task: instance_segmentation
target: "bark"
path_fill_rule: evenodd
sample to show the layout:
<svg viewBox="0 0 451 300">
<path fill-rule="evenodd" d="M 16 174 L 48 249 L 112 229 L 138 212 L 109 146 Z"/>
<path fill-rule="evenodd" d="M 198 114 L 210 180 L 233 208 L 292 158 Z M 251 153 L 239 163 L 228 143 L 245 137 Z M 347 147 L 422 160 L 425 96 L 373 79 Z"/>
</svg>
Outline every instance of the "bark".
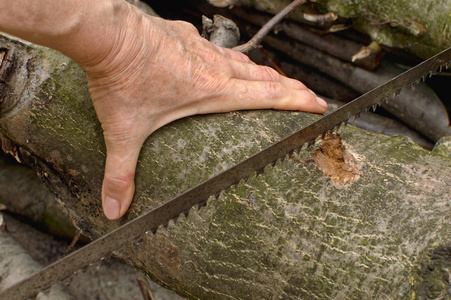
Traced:
<svg viewBox="0 0 451 300">
<path fill-rule="evenodd" d="M 212 20 L 205 16 L 202 16 L 203 29 L 202 36 L 207 39 L 213 44 L 226 48 L 232 48 L 236 46 L 239 42 L 240 36 L 239 30 L 234 22 L 224 17 L 219 15 L 215 15 L 213 20 Z"/>
<path fill-rule="evenodd" d="M 261 176 L 255 176 L 222 194 L 218 200 L 211 199 L 202 210 L 192 209 L 188 217 L 181 216 L 178 221 L 158 230 L 157 235 L 147 234 L 140 243 L 132 243 L 117 253 L 131 264 L 151 277 L 187 297 L 207 299 L 267 299 L 332 298 L 351 299 L 449 297 L 450 284 L 444 274 L 450 269 L 448 256 L 451 251 L 451 171 L 450 142 L 442 142 L 437 153 L 424 150 L 407 138 L 382 136 L 349 126 L 340 131 L 342 140 L 335 136 L 312 154 L 306 149 L 273 167 L 267 167 Z M 101 212 L 100 195 L 105 155 L 101 127 L 90 102 L 83 71 L 69 59 L 54 51 L 2 38 L 2 47 L 16 49 L 14 62 L 5 77 L 0 112 L 0 129 L 18 146 L 29 152 L 28 158 L 52 192 L 56 195 L 76 225 L 92 238 L 96 238 L 171 198 L 320 117 L 304 113 L 266 110 L 196 116 L 176 121 L 155 132 L 146 142 L 140 155 L 136 176 L 136 194 L 129 212 L 119 221 L 108 221 Z"/>
<path fill-rule="evenodd" d="M 397 1 L 387 0 L 371 1 L 359 0 L 351 1 L 329 0 L 311 0 L 312 4 L 324 13 L 333 12 L 339 16 L 350 20 L 355 28 L 370 35 L 372 39 L 386 46 L 404 49 L 423 58 L 427 58 L 451 46 L 451 2 L 447 0 L 407 0 Z M 226 5 L 251 6 L 263 11 L 274 14 L 278 12 L 291 2 L 291 0 L 209 0 L 210 4 L 222 6 Z M 290 16 L 296 21 L 306 22 L 303 9 L 299 9 Z"/>
</svg>

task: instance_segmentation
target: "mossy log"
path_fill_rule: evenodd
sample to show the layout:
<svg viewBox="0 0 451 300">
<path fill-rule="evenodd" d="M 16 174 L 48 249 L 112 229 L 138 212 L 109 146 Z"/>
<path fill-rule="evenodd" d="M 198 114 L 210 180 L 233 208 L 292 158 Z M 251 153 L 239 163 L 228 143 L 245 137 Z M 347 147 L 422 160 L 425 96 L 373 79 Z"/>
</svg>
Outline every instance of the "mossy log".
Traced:
<svg viewBox="0 0 451 300">
<path fill-rule="evenodd" d="M 376 1 L 356 0 L 351 1 L 329 0 L 309 0 L 321 13 L 333 12 L 343 18 L 350 20 L 355 28 L 370 35 L 372 39 L 386 46 L 404 49 L 421 57 L 427 58 L 451 46 L 451 2 L 447 0 L 380 0 Z M 237 5 L 254 7 L 259 10 L 275 14 L 289 4 L 293 0 L 208 0 L 212 5 L 222 6 Z M 303 22 L 308 22 L 304 17 L 302 9 L 298 9 L 290 16 L 294 19 Z"/>
<path fill-rule="evenodd" d="M 450 297 L 451 209 L 451 150 L 447 141 L 437 146 L 438 151 L 427 152 L 405 137 L 388 137 L 348 126 L 337 135 L 329 136 L 317 150 L 306 149 L 273 167 L 267 167 L 262 175 L 253 177 L 224 193 L 217 200 L 213 198 L 200 210 L 192 209 L 188 217 L 182 216 L 166 228 L 160 228 L 155 235 L 147 234 L 140 243 L 131 243 L 117 254 L 153 279 L 192 299 L 376 299 Z M 54 51 L 2 37 L 0 47 L 15 51 L 5 72 L 1 91 L 0 128 L 17 146 L 22 160 L 34 166 L 76 225 L 94 239 L 201 182 L 320 117 L 306 113 L 265 110 L 196 116 L 176 121 L 155 132 L 146 142 L 140 155 L 136 176 L 136 194 L 129 211 L 120 221 L 107 221 L 101 210 L 100 196 L 104 165 L 105 149 L 101 128 L 91 104 L 83 70 L 69 59 Z"/>
</svg>

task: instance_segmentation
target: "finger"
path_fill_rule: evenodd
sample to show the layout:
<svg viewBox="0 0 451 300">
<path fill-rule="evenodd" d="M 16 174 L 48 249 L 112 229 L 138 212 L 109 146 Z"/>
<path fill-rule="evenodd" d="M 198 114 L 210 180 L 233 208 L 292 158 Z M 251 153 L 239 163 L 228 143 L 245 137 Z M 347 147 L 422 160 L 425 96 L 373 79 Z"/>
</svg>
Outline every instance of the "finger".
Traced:
<svg viewBox="0 0 451 300">
<path fill-rule="evenodd" d="M 280 74 L 275 70 L 267 66 L 255 65 L 248 64 L 236 62 L 230 62 L 234 78 L 243 80 L 262 81 L 277 81 L 281 83 L 285 86 L 289 88 L 302 90 L 303 89 L 308 89 L 304 84 L 297 80 L 286 77 Z"/>
<path fill-rule="evenodd" d="M 113 220 L 120 218 L 128 209 L 132 201 L 135 189 L 134 180 L 135 171 L 138 157 L 142 144 L 136 143 L 130 143 L 123 147 L 120 145 L 112 145 L 107 140 L 107 153 L 104 178 L 102 190 L 102 201 L 104 213 L 108 219 Z"/>
<path fill-rule="evenodd" d="M 221 111 L 223 112 L 239 110 L 266 109 L 289 110 L 303 111 L 323 114 L 327 109 L 327 103 L 318 97 L 308 89 L 301 90 L 288 88 L 279 82 L 269 81 L 253 81 L 231 80 L 231 83 L 226 90 L 224 95 L 217 101 L 208 102 L 203 108 L 201 113 L 208 113 Z"/>
</svg>

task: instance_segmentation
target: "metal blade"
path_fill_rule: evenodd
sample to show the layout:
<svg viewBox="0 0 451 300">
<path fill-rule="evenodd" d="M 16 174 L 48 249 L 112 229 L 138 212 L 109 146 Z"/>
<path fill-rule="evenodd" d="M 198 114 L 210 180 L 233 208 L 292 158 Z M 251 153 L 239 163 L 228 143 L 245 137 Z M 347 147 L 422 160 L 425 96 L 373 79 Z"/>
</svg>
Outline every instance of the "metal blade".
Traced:
<svg viewBox="0 0 451 300">
<path fill-rule="evenodd" d="M 432 72 L 440 71 L 443 66 L 447 67 L 451 60 L 451 47 L 389 81 L 383 85 L 361 96 L 334 112 L 309 125 L 223 172 L 189 190 L 158 207 L 135 219 L 47 267 L 26 279 L 8 288 L 0 293 L 0 300 L 19 299 L 26 299 L 35 296 L 39 291 L 47 289 L 54 283 L 68 277 L 78 270 L 95 263 L 108 256 L 115 250 L 121 249 L 125 244 L 141 239 L 147 232 L 155 232 L 159 226 L 167 224 L 171 219 L 177 218 L 180 214 L 188 212 L 194 205 L 204 205 L 210 196 L 216 195 L 256 172 L 262 171 L 265 166 L 274 162 L 320 136 L 345 122 L 350 118 L 371 107 L 377 105 L 383 100 L 398 94 L 402 88 L 410 85 Z"/>
</svg>

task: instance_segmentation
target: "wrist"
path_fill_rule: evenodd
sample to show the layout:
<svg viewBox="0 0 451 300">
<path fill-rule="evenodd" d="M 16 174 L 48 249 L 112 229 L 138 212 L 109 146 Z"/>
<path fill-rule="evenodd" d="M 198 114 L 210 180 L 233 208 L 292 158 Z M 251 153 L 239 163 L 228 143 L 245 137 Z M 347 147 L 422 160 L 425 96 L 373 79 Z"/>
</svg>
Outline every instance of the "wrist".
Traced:
<svg viewBox="0 0 451 300">
<path fill-rule="evenodd" d="M 59 38 L 53 48 L 68 56 L 83 67 L 89 67 L 95 65 L 111 56 L 115 56 L 124 42 L 127 30 L 129 26 L 128 22 L 131 11 L 130 6 L 126 1 L 120 0 L 97 0 L 95 1 L 81 1 L 83 7 L 79 10 L 75 20 L 73 21 L 74 25 Z"/>
</svg>

